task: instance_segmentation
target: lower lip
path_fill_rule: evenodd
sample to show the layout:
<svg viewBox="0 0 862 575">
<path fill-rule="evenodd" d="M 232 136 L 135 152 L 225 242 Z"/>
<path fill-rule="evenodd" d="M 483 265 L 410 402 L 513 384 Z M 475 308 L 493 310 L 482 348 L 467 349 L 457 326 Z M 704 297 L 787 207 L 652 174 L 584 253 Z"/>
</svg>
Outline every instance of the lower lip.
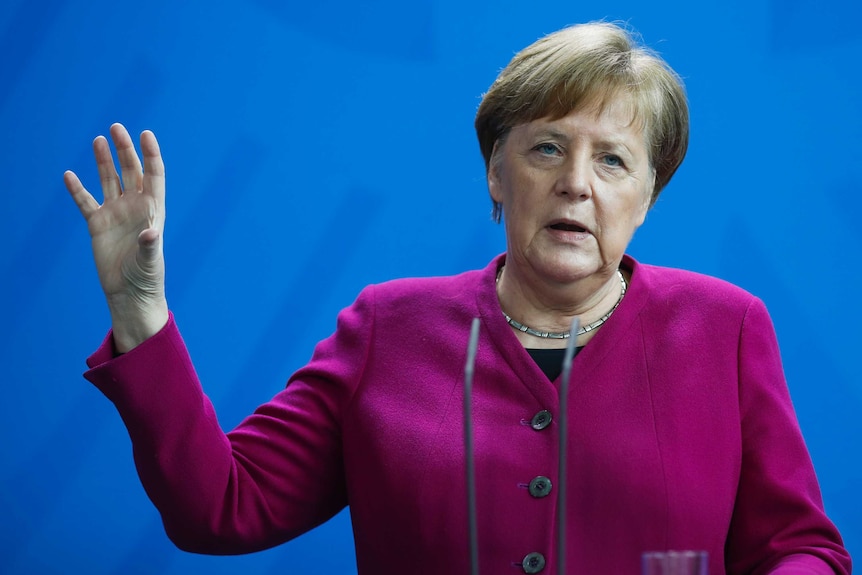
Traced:
<svg viewBox="0 0 862 575">
<path fill-rule="evenodd" d="M 570 243 L 574 243 L 583 241 L 590 237 L 590 233 L 586 231 L 581 232 L 577 231 L 570 231 L 557 229 L 549 227 L 547 229 L 552 236 L 559 241 Z"/>
</svg>

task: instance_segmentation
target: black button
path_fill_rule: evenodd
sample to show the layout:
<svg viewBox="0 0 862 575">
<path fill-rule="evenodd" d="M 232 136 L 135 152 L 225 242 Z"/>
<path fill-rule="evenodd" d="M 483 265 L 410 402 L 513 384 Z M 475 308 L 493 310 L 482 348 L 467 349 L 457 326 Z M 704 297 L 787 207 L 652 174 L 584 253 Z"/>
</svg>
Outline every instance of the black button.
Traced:
<svg viewBox="0 0 862 575">
<path fill-rule="evenodd" d="M 544 556 L 540 553 L 535 552 L 527 554 L 522 562 L 522 567 L 525 573 L 530 574 L 538 573 L 543 570 L 546 563 Z"/>
<path fill-rule="evenodd" d="M 552 418 L 551 413 L 547 410 L 543 410 L 535 414 L 531 421 L 531 427 L 535 430 L 542 430 L 546 428 L 551 424 Z"/>
<path fill-rule="evenodd" d="M 551 491 L 552 487 L 552 483 L 549 478 L 542 476 L 538 476 L 532 480 L 529 485 L 529 493 L 535 498 L 541 498 L 547 496 Z"/>
</svg>

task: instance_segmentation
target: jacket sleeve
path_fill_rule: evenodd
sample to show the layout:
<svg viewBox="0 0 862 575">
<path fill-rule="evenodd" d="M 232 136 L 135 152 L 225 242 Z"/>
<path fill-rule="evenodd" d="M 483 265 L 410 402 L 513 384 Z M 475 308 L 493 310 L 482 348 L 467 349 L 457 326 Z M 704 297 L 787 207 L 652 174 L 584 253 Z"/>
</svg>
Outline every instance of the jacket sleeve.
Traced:
<svg viewBox="0 0 862 575">
<path fill-rule="evenodd" d="M 227 435 L 220 429 L 212 403 L 204 394 L 173 316 L 163 330 L 128 353 L 115 357 L 111 335 L 87 361 L 91 369 L 84 375 L 115 404 L 130 434 L 135 462 L 143 486 L 160 513 L 168 536 L 182 550 L 212 554 L 239 554 L 276 546 L 322 523 L 342 509 L 347 503 L 340 426 L 341 416 L 358 381 L 366 357 L 372 322 L 370 289 L 340 314 L 335 334 L 318 344 L 311 362 L 292 377 L 284 390 L 259 408 Z"/>
<path fill-rule="evenodd" d="M 755 298 L 746 312 L 739 341 L 739 395 L 742 432 L 742 462 L 738 490 L 726 550 L 726 564 L 729 573 L 776 574 L 850 574 L 851 562 L 838 531 L 825 514 L 817 479 L 797 421 L 785 380 L 773 325 L 762 302 Z"/>
</svg>

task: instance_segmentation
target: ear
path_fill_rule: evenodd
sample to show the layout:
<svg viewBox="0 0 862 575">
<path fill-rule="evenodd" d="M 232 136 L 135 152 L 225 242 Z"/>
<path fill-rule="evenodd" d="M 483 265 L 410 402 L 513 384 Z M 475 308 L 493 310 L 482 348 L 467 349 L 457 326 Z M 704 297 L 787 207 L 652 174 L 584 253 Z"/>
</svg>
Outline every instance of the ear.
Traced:
<svg viewBox="0 0 862 575">
<path fill-rule="evenodd" d="M 502 153 L 499 138 L 494 144 L 490 158 L 487 176 L 488 187 L 490 195 L 493 201 L 499 204 L 503 204 L 502 184 L 500 170 L 501 163 L 498 154 Z"/>
<path fill-rule="evenodd" d="M 641 207 L 636 226 L 638 227 L 643 224 L 647 213 L 651 207 L 652 197 L 655 186 L 655 170 L 651 168 L 649 181 L 644 193 L 643 203 Z"/>
</svg>

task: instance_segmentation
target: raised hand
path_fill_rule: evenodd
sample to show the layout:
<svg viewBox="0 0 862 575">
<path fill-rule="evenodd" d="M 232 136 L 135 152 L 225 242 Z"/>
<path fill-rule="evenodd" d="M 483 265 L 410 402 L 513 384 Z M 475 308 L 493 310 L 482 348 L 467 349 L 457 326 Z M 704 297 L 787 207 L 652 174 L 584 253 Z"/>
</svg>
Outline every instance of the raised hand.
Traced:
<svg viewBox="0 0 862 575">
<path fill-rule="evenodd" d="M 114 343 L 119 352 L 128 351 L 159 331 L 167 323 L 168 315 L 164 289 L 163 235 L 165 218 L 165 171 L 157 140 L 151 131 L 141 133 L 140 145 L 143 158 L 143 169 L 130 135 L 121 124 L 114 124 L 109 131 L 117 152 L 121 173 L 117 174 L 108 140 L 102 136 L 96 137 L 93 147 L 102 189 L 103 201 L 101 205 L 83 185 L 77 175 L 70 171 L 64 173 L 64 183 L 87 223 L 98 274 L 112 317 Z"/>
</svg>

